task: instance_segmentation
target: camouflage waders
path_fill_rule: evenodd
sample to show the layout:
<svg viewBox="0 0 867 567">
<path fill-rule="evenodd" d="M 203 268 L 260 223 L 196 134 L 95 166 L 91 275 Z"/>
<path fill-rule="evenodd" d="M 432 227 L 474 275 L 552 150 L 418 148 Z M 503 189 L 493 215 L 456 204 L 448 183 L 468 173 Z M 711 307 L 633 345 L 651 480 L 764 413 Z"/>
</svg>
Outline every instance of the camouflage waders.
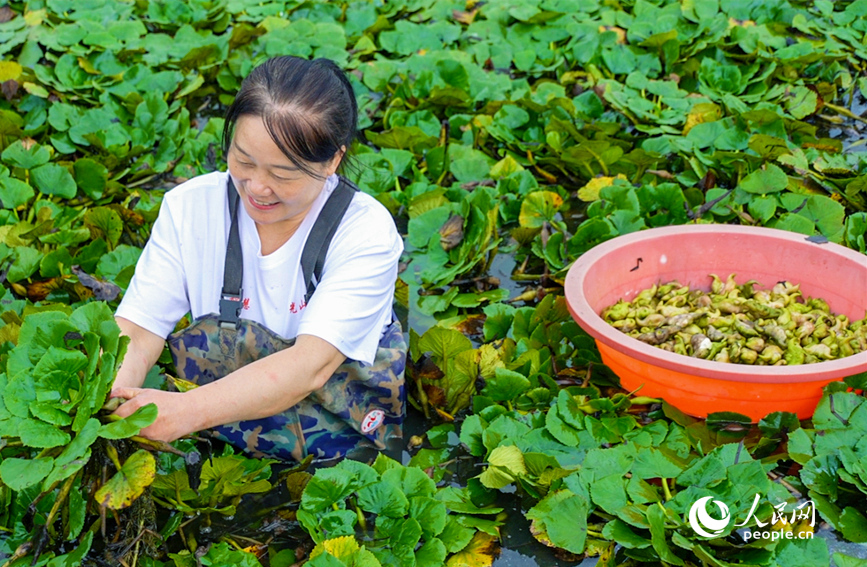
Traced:
<svg viewBox="0 0 867 567">
<path fill-rule="evenodd" d="M 300 460 L 309 454 L 319 458 L 339 457 L 356 448 L 367 447 L 385 450 L 389 441 L 401 438 L 406 399 L 404 376 L 407 347 L 399 324 L 395 319 L 382 337 L 373 364 L 369 366 L 347 359 L 335 372 L 324 387 L 282 413 L 262 419 L 232 423 L 214 428 L 214 435 L 254 455 Z M 241 259 L 237 228 L 238 196 L 230 179 L 228 189 L 232 227 L 230 233 L 220 313 L 201 316 L 189 327 L 169 337 L 168 343 L 179 377 L 201 385 L 221 378 L 249 363 L 291 346 L 295 339 L 283 339 L 257 322 L 238 318 L 241 301 Z M 315 222 L 302 254 L 301 262 L 307 288 L 306 303 L 314 290 L 331 237 L 356 189 L 342 178 Z"/>
</svg>

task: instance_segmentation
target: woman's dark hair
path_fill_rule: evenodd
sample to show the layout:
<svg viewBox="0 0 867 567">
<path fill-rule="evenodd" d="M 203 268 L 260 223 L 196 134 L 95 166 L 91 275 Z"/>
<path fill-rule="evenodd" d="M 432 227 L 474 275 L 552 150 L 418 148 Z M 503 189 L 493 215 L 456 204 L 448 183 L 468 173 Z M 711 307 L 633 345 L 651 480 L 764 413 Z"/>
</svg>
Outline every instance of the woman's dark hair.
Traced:
<svg viewBox="0 0 867 567">
<path fill-rule="evenodd" d="M 333 61 L 323 58 L 308 60 L 292 56 L 282 56 L 269 59 L 257 67 L 245 78 L 235 99 L 227 110 L 222 139 L 223 156 L 228 155 L 238 117 L 245 115 L 261 117 L 273 141 L 287 158 L 303 172 L 314 177 L 319 177 L 309 165 L 330 161 L 343 145 L 348 153 L 357 131 L 357 105 L 353 89 L 345 74 Z M 346 155 L 340 165 L 342 171 Z"/>
</svg>

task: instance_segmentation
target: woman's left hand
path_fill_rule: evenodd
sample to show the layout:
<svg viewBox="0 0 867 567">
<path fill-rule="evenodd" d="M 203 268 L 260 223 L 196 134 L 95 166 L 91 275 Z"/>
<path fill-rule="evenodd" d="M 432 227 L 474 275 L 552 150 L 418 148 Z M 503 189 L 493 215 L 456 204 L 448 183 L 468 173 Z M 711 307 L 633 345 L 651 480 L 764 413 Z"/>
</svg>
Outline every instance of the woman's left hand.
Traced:
<svg viewBox="0 0 867 567">
<path fill-rule="evenodd" d="M 140 435 L 152 440 L 170 442 L 197 430 L 195 423 L 196 413 L 190 406 L 189 400 L 185 399 L 183 393 L 169 392 L 147 388 L 122 388 L 113 389 L 110 396 L 123 398 L 128 400 L 118 407 L 114 414 L 122 418 L 129 416 L 141 407 L 151 403 L 156 404 L 158 411 L 157 419 L 149 426 L 141 430 Z"/>
</svg>

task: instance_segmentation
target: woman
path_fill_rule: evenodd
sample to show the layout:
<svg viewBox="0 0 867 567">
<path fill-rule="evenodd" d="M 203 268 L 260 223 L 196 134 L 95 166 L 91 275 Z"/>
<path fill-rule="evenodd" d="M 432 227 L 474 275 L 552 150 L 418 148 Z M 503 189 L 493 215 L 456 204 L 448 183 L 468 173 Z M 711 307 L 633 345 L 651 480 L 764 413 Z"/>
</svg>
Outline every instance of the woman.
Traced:
<svg viewBox="0 0 867 567">
<path fill-rule="evenodd" d="M 341 456 L 358 445 L 384 447 L 387 440 L 400 435 L 405 399 L 403 380 L 406 346 L 391 308 L 402 242 L 390 214 L 382 205 L 335 175 L 356 133 L 357 111 L 354 93 L 343 72 L 332 61 L 277 57 L 252 70 L 228 111 L 222 139 L 229 172 L 215 172 L 192 179 L 166 193 L 159 215 L 126 294 L 116 314 L 119 326 L 132 340 L 111 394 L 128 400 L 115 411 L 122 418 L 150 402 L 158 405 L 158 419 L 141 433 L 152 439 L 171 441 L 192 432 L 214 428 L 217 435 L 254 454 L 300 459 L 309 454 L 324 458 Z M 182 394 L 141 388 L 147 372 L 156 362 L 171 331 L 186 312 L 192 312 L 193 325 L 168 338 L 178 375 L 201 386 Z"/>
</svg>

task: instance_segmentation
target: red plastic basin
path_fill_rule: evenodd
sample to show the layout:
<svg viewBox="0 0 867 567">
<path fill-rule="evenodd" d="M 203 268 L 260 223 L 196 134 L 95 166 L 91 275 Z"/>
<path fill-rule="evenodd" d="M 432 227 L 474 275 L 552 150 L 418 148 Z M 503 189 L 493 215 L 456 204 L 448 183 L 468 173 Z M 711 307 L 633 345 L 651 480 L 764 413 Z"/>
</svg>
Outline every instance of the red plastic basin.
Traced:
<svg viewBox="0 0 867 567">
<path fill-rule="evenodd" d="M 804 297 L 822 297 L 836 314 L 846 314 L 852 322 L 864 317 L 867 310 L 867 256 L 833 243 L 818 244 L 806 240 L 806 236 L 776 229 L 710 224 L 656 228 L 618 237 L 595 247 L 578 258 L 567 274 L 564 291 L 571 314 L 581 327 L 595 338 L 604 363 L 618 375 L 625 390 L 639 389 L 642 396 L 660 397 L 684 412 L 700 418 L 717 411 L 735 411 L 756 421 L 773 411 L 793 412 L 803 419 L 810 417 L 821 397 L 821 389 L 826 384 L 867 370 L 867 352 L 822 363 L 787 366 L 757 366 L 709 361 L 666 352 L 622 333 L 600 318 L 601 311 L 621 299 L 630 301 L 642 290 L 674 279 L 695 289 L 710 290 L 712 272 L 724 279 L 733 272 L 739 285 L 753 278 L 767 289 L 783 279 L 799 285 Z"/>
</svg>

